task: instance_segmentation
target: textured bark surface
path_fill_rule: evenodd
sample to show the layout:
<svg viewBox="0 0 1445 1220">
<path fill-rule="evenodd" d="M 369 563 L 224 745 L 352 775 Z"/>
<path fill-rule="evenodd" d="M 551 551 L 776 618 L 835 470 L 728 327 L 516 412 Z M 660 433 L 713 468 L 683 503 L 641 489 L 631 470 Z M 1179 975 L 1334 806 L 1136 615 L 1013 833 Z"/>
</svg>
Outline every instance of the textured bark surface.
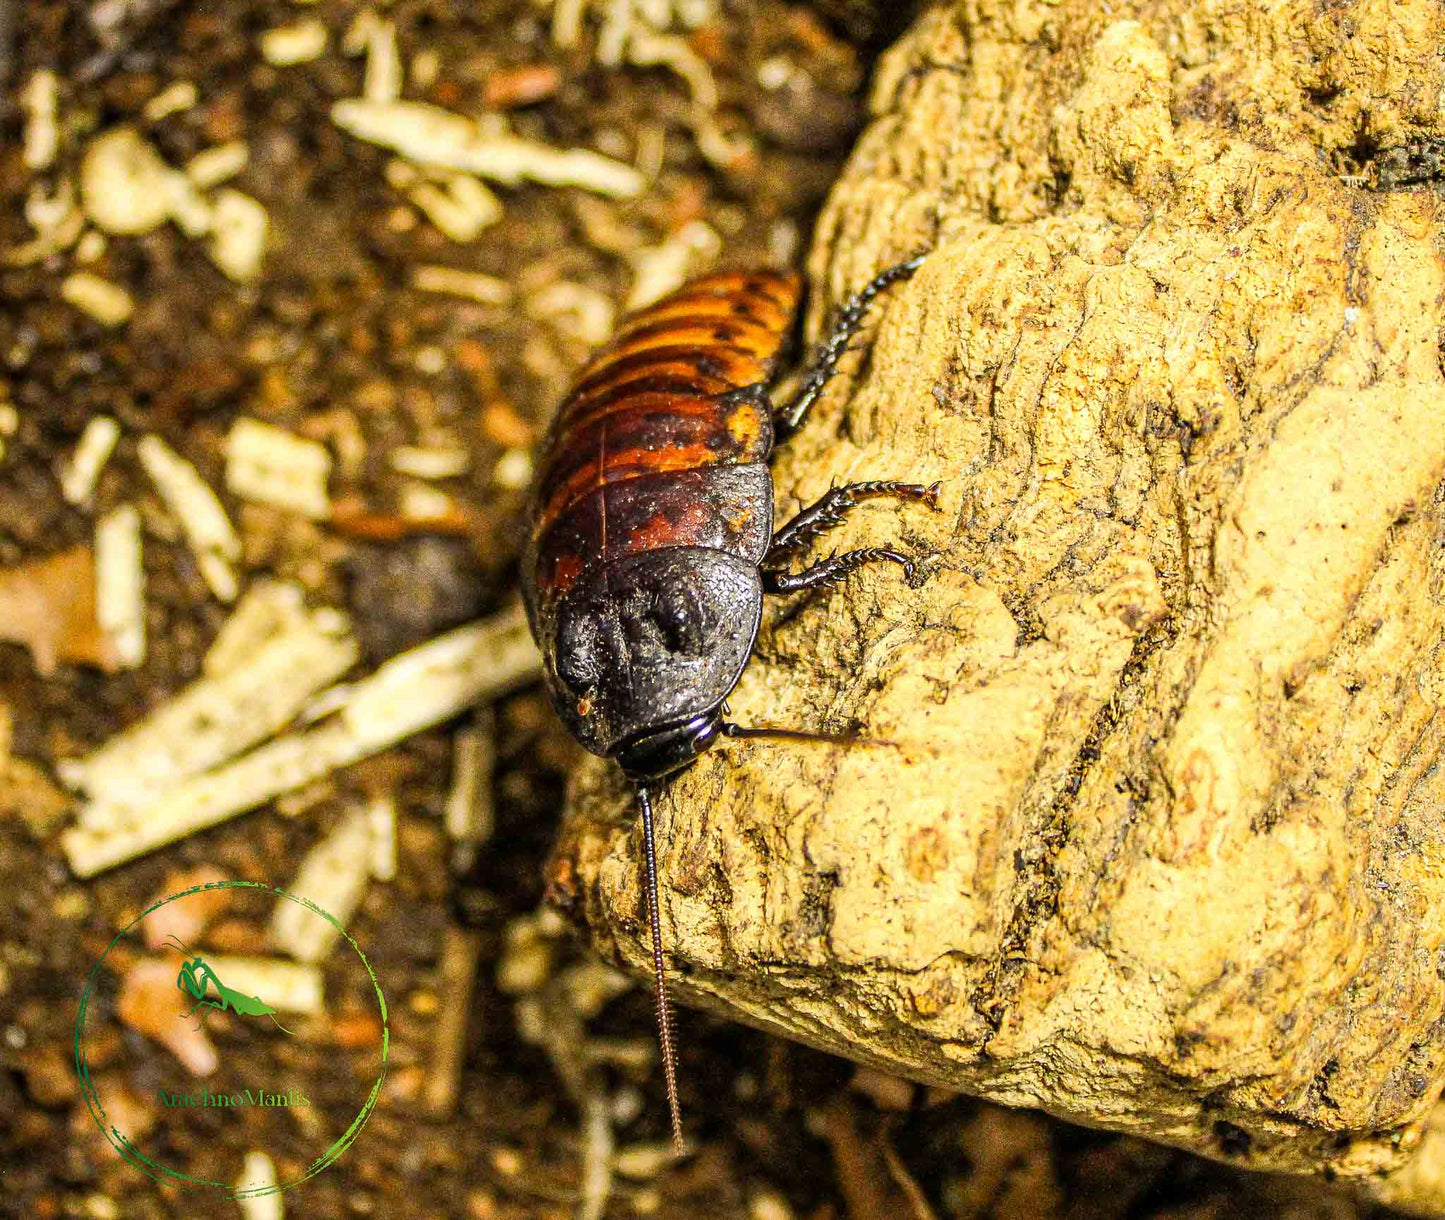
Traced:
<svg viewBox="0 0 1445 1220">
<path fill-rule="evenodd" d="M 869 503 L 822 547 L 892 543 L 929 555 L 926 584 L 911 590 L 891 565 L 863 571 L 832 592 L 775 603 L 731 710 L 736 721 L 839 729 L 855 722 L 893 746 L 842 748 L 762 741 L 723 744 L 658 799 L 664 922 L 679 997 L 909 1076 L 1257 1166 L 1355 1176 L 1423 1214 L 1445 1214 L 1433 1169 L 1408 1161 L 1445 1078 L 1445 823 L 1442 818 L 1445 399 L 1440 350 L 1445 271 L 1438 159 L 1445 142 L 1445 10 L 1433 3 L 950 4 L 926 14 L 881 63 L 871 123 L 822 220 L 810 264 L 815 334 L 826 310 L 878 269 L 925 247 L 933 252 L 914 281 L 891 292 L 865 364 L 835 388 L 776 465 L 780 521 L 839 479 L 942 479 L 942 511 Z M 620 775 L 594 760 L 578 776 L 552 882 L 606 951 L 642 966 L 639 842 Z"/>
</svg>

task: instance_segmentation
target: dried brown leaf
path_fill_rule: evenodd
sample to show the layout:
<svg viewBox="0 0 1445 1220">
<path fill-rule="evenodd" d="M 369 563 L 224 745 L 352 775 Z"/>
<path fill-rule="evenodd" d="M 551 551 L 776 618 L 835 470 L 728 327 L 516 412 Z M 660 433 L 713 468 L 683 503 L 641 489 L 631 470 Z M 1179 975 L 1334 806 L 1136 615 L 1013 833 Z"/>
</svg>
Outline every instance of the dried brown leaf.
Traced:
<svg viewBox="0 0 1445 1220">
<path fill-rule="evenodd" d="M 96 665 L 112 673 L 120 662 L 113 645 L 102 632 L 96 615 L 94 561 L 90 546 L 82 545 L 0 571 L 0 639 L 24 644 L 30 649 L 37 670 L 45 677 L 53 673 L 60 661 Z"/>
</svg>

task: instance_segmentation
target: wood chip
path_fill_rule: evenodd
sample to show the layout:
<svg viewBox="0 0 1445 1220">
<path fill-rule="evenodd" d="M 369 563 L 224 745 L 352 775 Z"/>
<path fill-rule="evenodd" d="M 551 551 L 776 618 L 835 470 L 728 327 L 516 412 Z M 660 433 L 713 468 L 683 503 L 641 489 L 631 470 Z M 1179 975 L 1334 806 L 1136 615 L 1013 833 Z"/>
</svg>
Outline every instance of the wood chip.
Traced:
<svg viewBox="0 0 1445 1220">
<path fill-rule="evenodd" d="M 635 250 L 630 256 L 634 271 L 634 282 L 624 305 L 629 312 L 644 308 L 679 288 L 687 278 L 713 262 L 722 250 L 722 239 L 715 229 L 704 221 L 694 220 L 685 225 L 661 244 Z"/>
<path fill-rule="evenodd" d="M 370 833 L 366 811 L 356 810 L 346 815 L 338 826 L 307 853 L 294 880 L 285 888 L 296 897 L 307 899 L 332 916 L 336 923 L 287 898 L 278 901 L 270 926 L 270 941 L 275 948 L 303 962 L 317 963 L 329 952 L 360 903 L 368 881 Z"/>
<path fill-rule="evenodd" d="M 146 654 L 145 609 L 145 585 L 140 514 L 132 504 L 117 507 L 97 521 L 95 531 L 96 614 L 99 627 L 106 638 L 117 668 L 137 668 L 144 662 Z"/>
<path fill-rule="evenodd" d="M 408 483 L 401 490 L 399 498 L 402 515 L 409 519 L 419 521 L 431 521 L 448 519 L 457 516 L 459 511 L 456 503 L 451 496 L 436 488 L 418 483 Z"/>
<path fill-rule="evenodd" d="M 0 819 L 15 819 L 21 822 L 32 837 L 38 840 L 48 838 L 60 827 L 70 806 L 70 799 L 51 780 L 41 768 L 22 758 L 11 757 L 0 760 Z"/>
<path fill-rule="evenodd" d="M 107 328 L 119 326 L 129 320 L 134 310 L 134 301 L 124 288 L 89 272 L 79 271 L 68 276 L 62 283 L 60 292 L 63 299 Z"/>
<path fill-rule="evenodd" d="M 26 121 L 24 129 L 22 159 L 25 166 L 32 171 L 46 170 L 53 163 L 59 144 L 59 129 L 57 121 L 58 95 L 58 83 L 55 73 L 42 68 L 33 73 L 21 94 L 21 103 L 26 112 Z"/>
<path fill-rule="evenodd" d="M 215 223 L 216 210 L 212 203 L 202 196 L 196 186 L 186 174 L 177 171 L 171 173 L 167 179 L 171 218 L 188 237 L 198 238 L 210 233 Z"/>
<path fill-rule="evenodd" d="M 582 19 L 587 0 L 555 0 L 553 7 L 553 17 L 551 33 L 553 43 L 558 47 L 566 49 L 576 45 L 580 37 Z"/>
<path fill-rule="evenodd" d="M 68 180 L 62 179 L 50 195 L 41 183 L 34 183 L 26 194 L 25 217 L 36 231 L 36 237 L 4 252 L 3 261 L 5 265 L 18 266 L 31 265 L 69 248 L 77 241 L 84 227 L 84 215 L 74 203 L 74 193 Z"/>
<path fill-rule="evenodd" d="M 525 916 L 513 920 L 506 928 L 504 946 L 496 967 L 496 986 L 503 994 L 517 996 L 539 991 L 551 978 L 557 955 L 557 943 L 537 917 Z"/>
<path fill-rule="evenodd" d="M 121 127 L 102 134 L 87 146 L 80 170 L 81 201 L 86 217 L 100 229 L 113 234 L 142 234 L 160 227 L 171 215 L 173 190 L 171 179 L 175 172 L 168 166 L 154 147 L 131 128 Z"/>
<path fill-rule="evenodd" d="M 681 36 L 638 31 L 628 40 L 627 61 L 634 66 L 643 67 L 663 66 L 669 68 L 686 82 L 695 104 L 703 110 L 714 111 L 718 103 L 717 87 L 710 68 Z"/>
<path fill-rule="evenodd" d="M 301 736 L 288 736 L 260 747 L 230 764 L 183 782 L 159 796 L 143 810 L 145 816 L 121 821 L 111 816 L 106 825 L 93 826 L 86 823 L 97 820 L 91 806 L 83 810 L 80 823 L 61 835 L 61 844 L 76 875 L 88 877 L 217 824 L 285 792 L 301 788 L 352 760 L 349 737 L 334 724 Z"/>
<path fill-rule="evenodd" d="M 246 170 L 249 159 L 249 149 L 245 142 L 236 140 L 204 150 L 196 155 L 186 164 L 185 171 L 187 177 L 198 190 L 209 190 Z"/>
<path fill-rule="evenodd" d="M 510 284 L 500 278 L 439 265 L 421 265 L 414 268 L 412 274 L 412 286 L 420 290 L 447 294 L 473 300 L 483 304 L 502 306 L 510 303 L 512 292 Z"/>
<path fill-rule="evenodd" d="M 90 419 L 82 433 L 71 459 L 61 477 L 62 495 L 69 504 L 82 505 L 92 494 L 102 469 L 113 451 L 121 432 L 119 424 L 112 417 L 97 415 Z"/>
<path fill-rule="evenodd" d="M 347 688 L 336 717 L 309 730 L 282 737 L 226 765 L 183 782 L 136 812 L 136 817 L 97 828 L 86 825 L 88 813 L 60 839 L 75 874 L 87 877 L 221 822 L 396 743 L 415 732 L 450 718 L 471 704 L 509 692 L 541 677 L 541 662 L 520 605 L 495 616 L 449 632 L 386 663 L 370 677 Z"/>
<path fill-rule="evenodd" d="M 389 461 L 392 467 L 400 473 L 422 479 L 444 479 L 457 477 L 465 473 L 470 468 L 470 454 L 460 447 L 428 448 L 401 445 L 389 454 Z"/>
<path fill-rule="evenodd" d="M 582 1196 L 576 1214 L 577 1220 L 601 1220 L 611 1193 L 614 1139 L 606 1096 L 594 1081 L 582 1105 L 583 1139 Z"/>
<path fill-rule="evenodd" d="M 527 312 L 532 317 L 550 322 L 562 334 L 591 348 L 599 346 L 611 336 L 615 320 L 615 308 L 611 299 L 597 290 L 569 281 L 556 281 L 530 296 L 527 301 Z"/>
<path fill-rule="evenodd" d="M 250 1151 L 244 1158 L 242 1171 L 236 1182 L 236 1201 L 244 1220 L 284 1220 L 284 1195 L 278 1188 L 279 1182 L 275 1165 L 266 1152 Z"/>
<path fill-rule="evenodd" d="M 183 80 L 175 82 L 147 102 L 143 108 L 142 115 L 148 122 L 155 123 L 173 114 L 193 108 L 199 100 L 198 90 L 193 82 Z"/>
<path fill-rule="evenodd" d="M 481 699 L 493 697 L 541 677 L 541 660 L 527 630 L 525 617 L 519 607 L 444 634 L 387 662 L 371 677 L 357 684 L 340 715 L 360 745 L 369 746 L 368 753 L 445 719 Z"/>
<path fill-rule="evenodd" d="M 216 597 L 225 602 L 234 601 L 239 587 L 235 567 L 242 555 L 241 542 L 216 495 L 191 464 L 154 435 L 147 435 L 137 445 L 137 456 L 169 510 L 178 520 L 196 557 L 201 574 Z"/>
<path fill-rule="evenodd" d="M 367 50 L 373 29 L 381 20 L 373 8 L 368 7 L 362 9 L 351 22 L 343 34 L 340 43 L 340 48 L 343 54 L 349 57 L 359 56 Z"/>
<path fill-rule="evenodd" d="M 214 865 L 203 865 L 187 870 L 171 870 L 158 890 L 146 902 L 147 909 L 175 894 L 185 894 L 159 906 L 144 918 L 142 931 L 146 947 L 158 951 L 172 938 L 188 950 L 193 947 L 207 926 L 229 907 L 236 890 L 229 887 L 202 888 L 227 880 L 229 876 Z"/>
<path fill-rule="evenodd" d="M 418 102 L 370 102 L 363 99 L 346 99 L 333 104 L 332 121 L 357 138 L 388 147 L 421 164 L 446 166 L 510 185 L 526 179 L 552 186 L 576 186 L 606 195 L 628 197 L 640 194 L 646 185 L 644 177 L 631 166 L 585 149 L 561 150 L 513 136 L 484 134 L 472 120 L 441 108 Z"/>
<path fill-rule="evenodd" d="M 497 486 L 511 490 L 523 490 L 530 486 L 533 473 L 533 462 L 530 452 L 524 449 L 514 448 L 503 453 L 493 470 L 493 481 Z"/>
<path fill-rule="evenodd" d="M 136 964 L 125 973 L 116 1002 L 116 1014 L 121 1022 L 167 1048 L 194 1076 L 203 1077 L 212 1074 L 219 1065 L 219 1056 L 202 1023 L 179 1019 L 184 1011 L 179 1005 L 176 983 L 177 969 L 174 960 L 146 960 Z"/>
<path fill-rule="evenodd" d="M 243 662 L 206 675 L 83 760 L 62 765 L 63 779 L 95 798 L 82 817 L 83 825 L 98 828 L 127 820 L 127 811 L 156 799 L 160 794 L 253 746 L 289 723 L 312 695 L 341 676 L 358 659 L 358 644 L 333 611 L 301 614 L 254 646 Z"/>
<path fill-rule="evenodd" d="M 322 974 L 314 964 L 262 956 L 214 956 L 207 954 L 206 960 L 216 974 L 229 987 L 246 995 L 259 997 L 279 1012 L 318 1015 L 324 1012 L 324 983 Z M 308 915 L 312 913 L 296 904 L 282 898 L 282 903 Z"/>
<path fill-rule="evenodd" d="M 308 615 L 302 588 L 293 582 L 262 579 L 254 582 L 217 633 L 202 662 L 203 673 L 216 678 L 241 664 L 248 664 L 255 653 L 269 644 L 276 637 L 306 628 Z M 321 629 L 341 635 L 345 629 L 341 622 L 332 624 L 324 617 L 317 624 Z"/>
<path fill-rule="evenodd" d="M 373 102 L 392 102 L 400 97 L 403 84 L 403 71 L 397 44 L 395 22 L 375 18 L 366 29 L 366 64 L 363 83 L 363 98 Z"/>
<path fill-rule="evenodd" d="M 329 34 L 325 25 L 317 19 L 305 19 L 291 24 L 270 29 L 260 36 L 259 47 L 262 57 L 273 66 L 292 66 L 317 59 L 325 52 L 329 39 Z"/>
<path fill-rule="evenodd" d="M 474 862 L 476 851 L 491 838 L 495 828 L 495 812 L 491 787 L 495 762 L 495 717 L 491 709 L 479 709 L 475 724 L 458 732 L 454 737 L 452 779 L 445 806 L 444 822 L 446 831 L 454 846 L 465 858 L 455 862 L 459 872 L 466 872 Z"/>
<path fill-rule="evenodd" d="M 226 438 L 226 486 L 235 496 L 301 514 L 314 519 L 325 519 L 330 515 L 331 507 L 327 486 L 332 460 L 324 445 L 298 436 L 283 429 L 243 416 L 236 420 Z"/>
<path fill-rule="evenodd" d="M 512 405 L 501 398 L 490 402 L 483 408 L 481 421 L 483 430 L 489 438 L 508 448 L 530 449 L 536 438 L 532 427 L 519 416 Z"/>
<path fill-rule="evenodd" d="M 618 1174 L 633 1180 L 642 1181 L 651 1180 L 673 1166 L 676 1160 L 676 1155 L 669 1142 L 634 1143 L 619 1149 L 613 1156 L 613 1167 Z"/>
<path fill-rule="evenodd" d="M 561 77 L 555 66 L 542 63 L 520 66 L 493 72 L 488 76 L 483 88 L 482 103 L 490 110 L 500 110 L 531 105 L 551 97 L 561 86 Z"/>
<path fill-rule="evenodd" d="M 440 186 L 423 180 L 408 188 L 407 195 L 434 226 L 455 242 L 463 243 L 472 241 L 485 229 L 501 219 L 502 207 L 497 197 L 476 178 L 468 174 L 454 172 L 443 175 Z"/>
<path fill-rule="evenodd" d="M 396 810 L 395 799 L 389 794 L 381 794 L 372 799 L 367 805 L 367 813 L 370 836 L 369 867 L 371 876 L 378 881 L 388 882 L 395 879 L 397 864 L 396 823 Z"/>
<path fill-rule="evenodd" d="M 459 1095 L 462 1069 L 465 1058 L 467 1023 L 482 944 L 480 932 L 448 925 L 445 932 L 438 964 L 441 992 L 441 1003 L 431 1040 L 432 1058 L 423 1094 L 424 1105 L 431 1116 L 445 1118 L 454 1112 Z"/>
<path fill-rule="evenodd" d="M 234 281 L 245 283 L 255 280 L 260 273 L 269 229 L 269 217 L 264 207 L 252 197 L 228 188 L 216 193 L 207 251 L 212 260 L 222 272 Z"/>
</svg>

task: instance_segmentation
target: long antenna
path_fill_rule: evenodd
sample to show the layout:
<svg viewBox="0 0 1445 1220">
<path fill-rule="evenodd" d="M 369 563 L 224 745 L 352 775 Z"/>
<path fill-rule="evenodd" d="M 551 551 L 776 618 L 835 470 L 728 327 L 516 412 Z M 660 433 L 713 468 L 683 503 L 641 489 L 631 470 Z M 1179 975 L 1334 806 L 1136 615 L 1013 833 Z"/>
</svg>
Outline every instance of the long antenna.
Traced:
<svg viewBox="0 0 1445 1220">
<path fill-rule="evenodd" d="M 675 1153 L 682 1155 L 686 1149 L 682 1128 L 676 1077 L 676 1053 L 665 976 L 661 934 L 653 816 L 647 787 L 638 784 L 637 791 L 642 816 L 645 859 L 645 886 L 651 932 L 658 1030 Z"/>
</svg>

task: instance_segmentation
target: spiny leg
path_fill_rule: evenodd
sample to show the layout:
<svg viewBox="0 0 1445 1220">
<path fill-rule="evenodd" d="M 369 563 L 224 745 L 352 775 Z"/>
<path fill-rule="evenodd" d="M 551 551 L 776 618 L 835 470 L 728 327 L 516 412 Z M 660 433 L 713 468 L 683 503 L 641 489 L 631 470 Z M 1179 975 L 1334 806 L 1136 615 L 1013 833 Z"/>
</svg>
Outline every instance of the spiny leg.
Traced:
<svg viewBox="0 0 1445 1220">
<path fill-rule="evenodd" d="M 803 509 L 774 533 L 770 546 L 762 561 L 764 567 L 775 566 L 818 534 L 841 523 L 846 513 L 865 498 L 886 496 L 921 501 L 933 508 L 937 508 L 938 482 L 928 486 L 889 480 L 860 482 L 834 487 L 813 504 Z"/>
<path fill-rule="evenodd" d="M 868 563 L 885 560 L 902 565 L 906 578 L 912 578 L 914 571 L 913 561 L 898 552 L 885 548 L 865 548 L 833 555 L 797 573 L 765 569 L 761 571 L 764 593 L 782 594 L 834 584 L 843 579 L 850 572 Z"/>
<path fill-rule="evenodd" d="M 799 430 L 806 416 L 837 369 L 838 362 L 861 325 L 869 305 L 878 294 L 893 283 L 910 278 L 922 263 L 925 256 L 919 255 L 907 261 L 883 270 L 845 303 L 828 338 L 817 348 L 811 370 L 791 403 L 777 411 L 774 417 L 775 443 L 781 443 Z"/>
</svg>

